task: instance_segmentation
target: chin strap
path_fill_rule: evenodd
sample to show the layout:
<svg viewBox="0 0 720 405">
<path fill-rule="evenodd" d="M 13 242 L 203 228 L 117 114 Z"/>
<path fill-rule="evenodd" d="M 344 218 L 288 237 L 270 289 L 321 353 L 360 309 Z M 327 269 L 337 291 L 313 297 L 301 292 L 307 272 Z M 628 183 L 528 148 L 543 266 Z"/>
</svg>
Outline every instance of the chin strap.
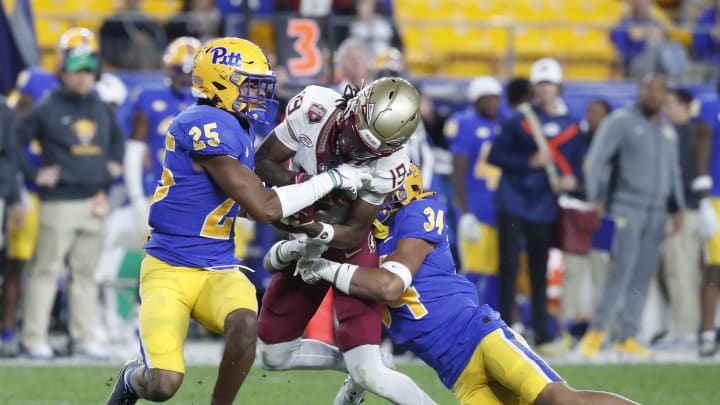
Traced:
<svg viewBox="0 0 720 405">
<path fill-rule="evenodd" d="M 389 226 L 386 225 L 381 222 L 377 219 L 374 219 L 372 226 L 373 226 L 373 230 L 372 233 L 375 238 L 379 240 L 382 240 L 386 239 L 389 235 Z"/>
</svg>

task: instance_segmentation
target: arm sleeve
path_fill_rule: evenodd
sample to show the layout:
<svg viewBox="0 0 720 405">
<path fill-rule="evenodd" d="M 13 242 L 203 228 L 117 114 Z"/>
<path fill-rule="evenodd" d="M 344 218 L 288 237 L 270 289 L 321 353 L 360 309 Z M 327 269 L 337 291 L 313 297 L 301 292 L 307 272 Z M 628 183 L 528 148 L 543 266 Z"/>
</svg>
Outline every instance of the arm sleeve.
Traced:
<svg viewBox="0 0 720 405">
<path fill-rule="evenodd" d="M 499 167 L 504 171 L 512 171 L 520 173 L 524 173 L 530 171 L 529 162 L 529 157 L 527 153 L 518 150 L 515 146 L 515 140 L 522 130 L 519 125 L 519 119 L 516 117 L 505 122 L 500 133 L 493 141 L 492 147 L 487 162 Z"/>
<path fill-rule="evenodd" d="M 623 120 L 620 115 L 614 114 L 602 121 L 599 127 L 590 147 L 588 154 L 587 170 L 585 180 L 587 194 L 590 201 L 607 201 L 610 178 L 612 166 L 612 160 L 618 151 L 624 136 Z"/>
</svg>

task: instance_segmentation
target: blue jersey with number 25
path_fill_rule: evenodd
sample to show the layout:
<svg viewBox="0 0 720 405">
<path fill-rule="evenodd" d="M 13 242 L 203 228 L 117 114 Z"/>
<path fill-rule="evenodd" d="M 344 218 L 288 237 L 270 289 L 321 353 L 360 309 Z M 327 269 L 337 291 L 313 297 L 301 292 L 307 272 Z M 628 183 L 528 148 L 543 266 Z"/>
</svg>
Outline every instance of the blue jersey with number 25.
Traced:
<svg viewBox="0 0 720 405">
<path fill-rule="evenodd" d="M 215 184 L 204 170 L 193 163 L 193 155 L 229 155 L 253 171 L 254 166 L 254 150 L 251 133 L 244 129 L 235 117 L 229 113 L 214 107 L 195 104 L 179 114 L 171 124 L 168 131 L 165 144 L 166 150 L 161 177 L 155 190 L 149 216 L 151 235 L 145 247 L 149 254 L 172 265 L 217 270 L 235 267 L 239 261 L 234 255 L 233 228 L 238 206 L 226 193 Z"/>
<path fill-rule="evenodd" d="M 504 325 L 498 313 L 486 305 L 480 305 L 476 286 L 456 273 L 447 238 L 446 205 L 433 198 L 425 198 L 412 202 L 399 210 L 388 222 L 389 236 L 378 245 L 381 258 L 393 251 L 398 241 L 405 238 L 415 238 L 427 241 L 435 245 L 434 249 L 428 254 L 409 287 L 397 301 L 386 304 L 383 316 L 383 322 L 393 340 L 397 343 L 404 345 L 435 370 L 442 381 L 448 388 L 452 388 L 481 340 L 492 331 Z"/>
</svg>

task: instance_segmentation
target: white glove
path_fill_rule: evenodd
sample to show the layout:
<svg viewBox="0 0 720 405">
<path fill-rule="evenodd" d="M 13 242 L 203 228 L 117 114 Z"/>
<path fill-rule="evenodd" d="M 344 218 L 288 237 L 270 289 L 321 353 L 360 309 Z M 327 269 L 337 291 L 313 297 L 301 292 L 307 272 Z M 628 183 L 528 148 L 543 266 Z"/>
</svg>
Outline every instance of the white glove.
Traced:
<svg viewBox="0 0 720 405">
<path fill-rule="evenodd" d="M 458 227 L 458 232 L 461 238 L 474 242 L 480 241 L 480 234 L 479 223 L 476 217 L 471 213 L 469 212 L 462 215 L 459 222 Z"/>
<path fill-rule="evenodd" d="M 364 187 L 365 184 L 370 182 L 372 178 L 368 166 L 358 167 L 348 164 L 343 164 L 335 168 L 328 170 L 328 173 L 332 175 L 335 188 L 345 190 L 348 192 L 353 200 L 357 198 L 358 190 Z"/>
<path fill-rule="evenodd" d="M 325 280 L 331 283 L 333 283 L 336 274 L 341 265 L 342 264 L 319 257 L 303 257 L 298 262 L 296 267 L 295 276 L 299 275 L 306 284 L 314 284 L 321 280 Z"/>
<path fill-rule="evenodd" d="M 340 263 L 318 257 L 304 257 L 298 261 L 294 276 L 300 275 L 304 282 L 310 284 L 314 284 L 321 280 L 324 280 L 334 285 L 339 291 L 349 295 L 349 290 L 353 276 L 358 266 L 346 263 Z"/>
<path fill-rule="evenodd" d="M 290 241 L 284 240 L 275 243 L 267 252 L 263 259 L 263 266 L 267 271 L 271 273 L 283 270 L 294 260 L 293 253 L 297 254 L 303 257 L 319 257 L 327 250 L 328 246 L 320 243 L 310 243 L 304 240 L 295 239 Z"/>
<path fill-rule="evenodd" d="M 710 198 L 702 198 L 699 203 L 699 214 L 700 220 L 698 224 L 698 232 L 703 240 L 710 240 L 720 228 L 715 210 Z"/>
</svg>

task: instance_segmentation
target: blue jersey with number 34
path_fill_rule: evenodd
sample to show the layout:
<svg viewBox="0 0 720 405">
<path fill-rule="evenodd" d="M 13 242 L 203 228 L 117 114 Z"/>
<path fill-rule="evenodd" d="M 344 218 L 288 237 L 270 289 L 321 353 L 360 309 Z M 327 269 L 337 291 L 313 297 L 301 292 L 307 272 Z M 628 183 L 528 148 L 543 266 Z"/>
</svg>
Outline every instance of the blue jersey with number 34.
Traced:
<svg viewBox="0 0 720 405">
<path fill-rule="evenodd" d="M 446 206 L 434 198 L 425 198 L 412 202 L 399 210 L 389 221 L 389 236 L 378 244 L 381 258 L 394 251 L 398 241 L 405 238 L 415 238 L 427 241 L 436 246 L 426 257 L 410 286 L 399 299 L 386 305 L 383 315 L 383 322 L 394 342 L 404 345 L 434 369 L 447 387 L 452 388 L 481 340 L 492 331 L 504 325 L 498 313 L 486 305 L 480 305 L 476 286 L 456 273 L 447 238 Z"/>
<path fill-rule="evenodd" d="M 149 216 L 151 235 L 145 247 L 149 254 L 172 265 L 219 270 L 236 266 L 239 261 L 234 254 L 233 227 L 238 205 L 222 189 L 215 184 L 204 170 L 193 163 L 193 155 L 229 155 L 253 171 L 254 166 L 254 150 L 251 133 L 244 129 L 235 117 L 224 111 L 207 105 L 193 105 L 177 116 L 170 126 L 166 138 L 166 150 L 161 178 L 155 190 Z"/>
</svg>

